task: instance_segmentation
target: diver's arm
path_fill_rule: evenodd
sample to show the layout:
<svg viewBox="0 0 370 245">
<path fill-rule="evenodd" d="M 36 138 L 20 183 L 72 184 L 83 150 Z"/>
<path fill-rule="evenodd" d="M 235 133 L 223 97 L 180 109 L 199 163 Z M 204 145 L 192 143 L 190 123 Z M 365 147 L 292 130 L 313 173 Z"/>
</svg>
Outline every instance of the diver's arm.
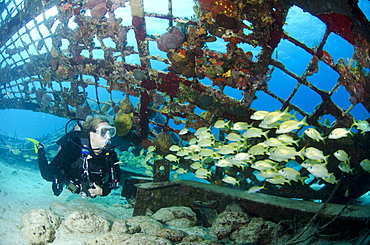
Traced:
<svg viewBox="0 0 370 245">
<path fill-rule="evenodd" d="M 76 149 L 70 144 L 68 144 L 61 147 L 59 151 L 50 164 L 53 171 L 53 180 L 52 178 L 53 183 L 52 188 L 54 195 L 59 196 L 63 190 L 63 186 L 67 184 L 69 181 L 69 179 L 66 174 L 68 172 L 67 165 L 71 164 L 73 162 L 77 159 L 78 159 L 79 155 L 75 153 Z"/>
</svg>

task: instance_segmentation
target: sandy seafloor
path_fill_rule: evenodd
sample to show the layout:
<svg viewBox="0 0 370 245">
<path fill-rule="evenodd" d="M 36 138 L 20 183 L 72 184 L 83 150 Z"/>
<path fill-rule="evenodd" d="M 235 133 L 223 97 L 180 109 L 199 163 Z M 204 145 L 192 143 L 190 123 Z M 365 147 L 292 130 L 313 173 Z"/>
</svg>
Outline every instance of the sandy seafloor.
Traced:
<svg viewBox="0 0 370 245">
<path fill-rule="evenodd" d="M 32 163 L 28 167 L 23 163 L 19 164 L 15 163 L 8 163 L 0 160 L 0 245 L 23 245 L 30 244 L 22 238 L 21 223 L 21 217 L 33 209 L 47 209 L 65 218 L 75 211 L 85 212 L 89 211 L 106 219 L 112 222 L 118 219 L 126 219 L 132 217 L 133 210 L 132 205 L 128 204 L 126 199 L 120 195 L 122 187 L 114 191 L 106 197 L 88 198 L 83 199 L 78 194 L 73 194 L 65 189 L 59 197 L 54 196 L 51 189 L 51 182 L 44 181 L 39 172 Z M 97 237 L 99 234 L 92 234 L 70 233 L 62 225 L 57 229 L 56 238 L 52 244 L 63 245 L 81 245 L 88 240 Z M 370 205 L 370 191 L 357 200 L 360 205 Z M 328 243 L 323 242 L 322 244 L 353 244 L 344 242 Z"/>
<path fill-rule="evenodd" d="M 51 189 L 51 182 L 44 181 L 39 173 L 34 169 L 27 169 L 27 167 L 7 164 L 4 162 L 0 161 L 0 245 L 18 245 L 29 244 L 23 239 L 21 229 L 21 217 L 32 209 L 48 209 L 60 214 L 61 213 L 67 216 L 74 211 L 90 211 L 109 220 L 113 221 L 117 219 L 126 219 L 132 217 L 133 208 L 127 208 L 126 198 L 120 196 L 121 188 L 114 191 L 106 197 L 88 198 L 83 199 L 78 194 L 73 194 L 65 189 L 59 197 L 54 196 Z M 84 241 L 97 235 L 91 234 L 72 234 L 63 230 L 62 225 L 57 231 L 56 238 L 52 244 L 65 245 L 83 244 Z"/>
</svg>

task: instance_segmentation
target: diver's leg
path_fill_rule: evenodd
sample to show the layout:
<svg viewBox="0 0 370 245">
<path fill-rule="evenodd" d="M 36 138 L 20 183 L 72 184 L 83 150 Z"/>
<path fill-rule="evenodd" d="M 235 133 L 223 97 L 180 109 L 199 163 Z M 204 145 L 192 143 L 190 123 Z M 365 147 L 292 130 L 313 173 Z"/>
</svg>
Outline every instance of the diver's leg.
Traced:
<svg viewBox="0 0 370 245">
<path fill-rule="evenodd" d="M 45 180 L 50 181 L 54 181 L 54 172 L 52 166 L 49 164 L 45 154 L 44 146 L 40 143 L 39 142 L 38 149 L 38 162 L 39 168 L 41 175 Z"/>
<path fill-rule="evenodd" d="M 40 172 L 43 178 L 48 181 L 52 181 L 52 189 L 55 196 L 59 196 L 63 190 L 63 184 L 59 182 L 55 175 L 54 170 L 51 164 L 49 164 L 47 159 L 46 156 L 43 144 L 39 143 L 38 146 L 38 161 Z"/>
</svg>

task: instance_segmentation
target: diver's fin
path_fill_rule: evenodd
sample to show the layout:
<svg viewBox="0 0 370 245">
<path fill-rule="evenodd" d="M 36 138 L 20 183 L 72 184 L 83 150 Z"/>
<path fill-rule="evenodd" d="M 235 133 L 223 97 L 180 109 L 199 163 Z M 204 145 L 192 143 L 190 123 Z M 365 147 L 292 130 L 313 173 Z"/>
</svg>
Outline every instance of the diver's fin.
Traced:
<svg viewBox="0 0 370 245">
<path fill-rule="evenodd" d="M 30 138 L 25 138 L 28 140 L 34 143 L 34 147 L 35 153 L 38 153 L 38 145 L 40 144 L 37 140 Z"/>
</svg>

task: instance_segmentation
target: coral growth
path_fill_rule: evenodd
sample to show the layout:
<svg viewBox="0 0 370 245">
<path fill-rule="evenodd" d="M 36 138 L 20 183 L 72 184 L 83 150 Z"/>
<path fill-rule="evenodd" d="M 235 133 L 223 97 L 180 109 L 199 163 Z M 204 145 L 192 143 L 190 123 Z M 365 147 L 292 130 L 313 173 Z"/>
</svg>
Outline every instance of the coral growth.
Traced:
<svg viewBox="0 0 370 245">
<path fill-rule="evenodd" d="M 105 3 L 102 3 L 95 6 L 95 7 L 91 9 L 91 14 L 92 18 L 98 19 L 103 17 L 107 12 L 107 7 Z"/>
<path fill-rule="evenodd" d="M 92 18 L 98 19 L 103 17 L 107 12 L 107 5 L 106 0 L 91 0 L 87 2 L 83 7 L 87 9 L 90 9 Z"/>
<path fill-rule="evenodd" d="M 238 15 L 237 14 L 236 9 L 237 9 L 236 5 L 231 1 L 223 0 L 199 0 L 199 2 L 201 5 L 203 9 L 203 10 L 212 12 L 213 15 L 221 14 L 225 14 L 230 17 Z"/>
<path fill-rule="evenodd" d="M 115 119 L 115 122 L 114 122 L 117 129 L 117 136 L 124 136 L 129 133 L 129 132 L 133 126 L 133 113 L 128 114 L 123 112 L 123 111 L 118 112 Z"/>
<path fill-rule="evenodd" d="M 158 49 L 164 52 L 168 52 L 171 49 L 176 49 L 182 45 L 182 44 L 185 40 L 185 36 L 181 30 L 177 27 L 171 27 L 168 32 L 163 34 L 159 39 L 157 42 Z"/>
</svg>

